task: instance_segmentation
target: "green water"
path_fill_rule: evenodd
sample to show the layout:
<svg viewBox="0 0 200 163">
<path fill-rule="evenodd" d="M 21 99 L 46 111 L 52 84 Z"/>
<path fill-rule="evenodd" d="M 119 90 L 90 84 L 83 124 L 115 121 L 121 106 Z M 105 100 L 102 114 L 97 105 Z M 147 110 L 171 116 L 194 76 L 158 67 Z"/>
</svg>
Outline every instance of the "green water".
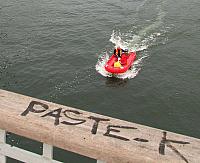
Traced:
<svg viewBox="0 0 200 163">
<path fill-rule="evenodd" d="M 97 1 L 87 0 L 83 1 L 77 0 L 70 1 L 58 0 L 40 0 L 36 1 L 14 0 L 0 1 L 0 88 L 58 103 L 101 114 L 166 130 L 200 138 L 199 118 L 200 114 L 200 46 L 200 0 L 145 0 L 141 1 L 121 0 L 101 0 Z M 110 78 L 103 74 L 97 72 L 96 67 L 101 57 L 111 53 L 114 47 L 112 42 L 116 42 L 118 38 L 123 39 L 121 43 L 131 49 L 137 50 L 138 59 L 130 78 L 122 79 Z M 20 146 L 31 146 L 34 142 L 8 134 L 8 140 Z M 63 152 L 56 149 L 57 154 L 65 162 L 73 162 L 66 159 Z M 80 158 L 76 162 L 91 162 Z"/>
</svg>

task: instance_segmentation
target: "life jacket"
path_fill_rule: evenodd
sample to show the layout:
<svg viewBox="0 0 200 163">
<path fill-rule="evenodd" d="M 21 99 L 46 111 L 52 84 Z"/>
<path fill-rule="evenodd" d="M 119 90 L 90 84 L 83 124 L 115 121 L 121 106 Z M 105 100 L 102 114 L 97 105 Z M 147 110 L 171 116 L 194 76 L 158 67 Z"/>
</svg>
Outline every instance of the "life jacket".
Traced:
<svg viewBox="0 0 200 163">
<path fill-rule="evenodd" d="M 118 61 L 114 63 L 114 67 L 116 68 L 120 68 L 122 66 L 120 62 Z"/>
</svg>

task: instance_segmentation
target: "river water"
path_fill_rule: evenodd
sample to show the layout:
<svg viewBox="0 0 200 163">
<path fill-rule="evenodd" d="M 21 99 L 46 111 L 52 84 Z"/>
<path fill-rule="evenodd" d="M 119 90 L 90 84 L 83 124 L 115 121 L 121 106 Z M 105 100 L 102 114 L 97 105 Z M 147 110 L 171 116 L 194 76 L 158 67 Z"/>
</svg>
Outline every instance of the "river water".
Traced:
<svg viewBox="0 0 200 163">
<path fill-rule="evenodd" d="M 35 1 L 17 0 L 1 0 L 0 7 L 0 88 L 58 103 L 101 114 L 166 130 L 200 138 L 199 118 L 200 114 L 200 11 L 200 0 L 100 0 L 96 1 L 92 0 L 39 0 Z M 105 72 L 103 66 L 116 45 L 137 52 L 137 59 L 130 71 L 124 75 L 113 78 Z M 23 146 L 31 145 L 31 141 L 8 134 L 8 139 L 16 144 Z M 62 161 L 69 162 L 64 157 L 64 152 L 56 150 Z M 80 158 L 77 162 L 93 162 L 95 161 Z"/>
</svg>

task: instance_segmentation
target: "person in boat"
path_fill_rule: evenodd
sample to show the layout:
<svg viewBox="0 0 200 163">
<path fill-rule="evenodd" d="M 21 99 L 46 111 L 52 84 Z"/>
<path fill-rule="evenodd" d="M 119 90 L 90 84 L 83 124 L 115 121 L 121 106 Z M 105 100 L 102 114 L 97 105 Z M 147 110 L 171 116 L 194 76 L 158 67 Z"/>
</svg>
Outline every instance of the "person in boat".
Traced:
<svg viewBox="0 0 200 163">
<path fill-rule="evenodd" d="M 122 53 L 127 53 L 128 51 L 123 49 L 119 47 L 118 46 L 115 50 L 114 48 L 114 53 L 118 59 L 119 61 L 121 59 L 122 55 Z"/>
<path fill-rule="evenodd" d="M 127 55 L 124 54 L 128 54 L 128 49 L 125 49 L 125 50 L 119 47 L 117 47 L 114 51 L 114 53 L 116 56 L 118 60 L 115 64 L 119 66 L 115 66 L 113 67 L 121 67 L 123 64 L 124 66 L 127 62 Z M 118 65 L 122 65 L 120 66 Z"/>
</svg>

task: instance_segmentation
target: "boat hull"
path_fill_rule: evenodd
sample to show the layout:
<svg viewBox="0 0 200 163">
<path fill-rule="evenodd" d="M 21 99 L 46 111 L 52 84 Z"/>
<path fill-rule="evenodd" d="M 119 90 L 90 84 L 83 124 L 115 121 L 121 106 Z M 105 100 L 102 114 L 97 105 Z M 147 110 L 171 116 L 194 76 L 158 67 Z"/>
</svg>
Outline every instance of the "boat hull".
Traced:
<svg viewBox="0 0 200 163">
<path fill-rule="evenodd" d="M 126 55 L 125 52 L 124 54 L 123 52 L 121 61 L 123 61 L 122 66 L 120 67 L 114 67 L 114 63 L 117 62 L 118 58 L 114 54 L 110 57 L 105 66 L 106 71 L 110 72 L 108 73 L 116 74 L 125 73 L 132 65 L 132 64 L 136 58 L 136 52 L 131 52 Z"/>
</svg>

